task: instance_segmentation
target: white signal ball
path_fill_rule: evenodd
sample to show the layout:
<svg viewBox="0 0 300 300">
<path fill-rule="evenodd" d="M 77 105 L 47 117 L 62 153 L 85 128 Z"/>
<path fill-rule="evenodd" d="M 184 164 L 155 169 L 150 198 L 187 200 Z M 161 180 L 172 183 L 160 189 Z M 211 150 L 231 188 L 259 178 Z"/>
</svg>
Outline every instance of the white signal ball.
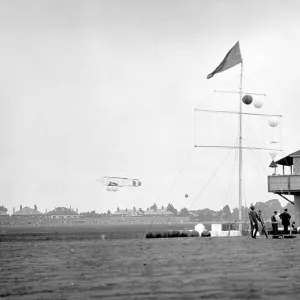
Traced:
<svg viewBox="0 0 300 300">
<path fill-rule="evenodd" d="M 269 124 L 271 127 L 275 127 L 278 126 L 278 122 L 279 123 L 277 119 L 275 118 L 273 118 L 269 120 Z"/>
<path fill-rule="evenodd" d="M 253 101 L 253 104 L 255 108 L 261 108 L 263 105 L 263 101 L 262 101 L 258 99 L 257 99 Z"/>
<path fill-rule="evenodd" d="M 252 103 L 253 99 L 251 95 L 246 95 L 242 97 L 242 100 L 244 104 L 249 105 Z"/>
</svg>

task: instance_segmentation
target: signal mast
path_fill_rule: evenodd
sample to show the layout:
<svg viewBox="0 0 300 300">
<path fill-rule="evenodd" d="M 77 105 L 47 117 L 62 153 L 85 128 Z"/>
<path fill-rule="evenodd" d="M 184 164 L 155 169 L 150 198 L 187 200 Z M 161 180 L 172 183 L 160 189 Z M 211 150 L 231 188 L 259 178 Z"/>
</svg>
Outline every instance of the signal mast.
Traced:
<svg viewBox="0 0 300 300">
<path fill-rule="evenodd" d="M 246 105 L 250 105 L 253 101 L 252 95 L 266 96 L 266 94 L 255 93 L 251 92 L 243 92 L 243 62 L 240 50 L 239 40 L 231 49 L 217 68 L 211 73 L 206 77 L 209 79 L 218 73 L 222 72 L 239 64 L 241 64 L 240 71 L 240 78 L 239 91 L 220 91 L 216 90 L 213 92 L 224 93 L 228 93 L 239 94 L 239 111 L 226 111 L 216 110 L 194 109 L 198 112 L 218 113 L 239 114 L 239 146 L 223 145 L 195 145 L 195 147 L 206 148 L 225 148 L 238 149 L 238 154 L 239 168 L 238 175 L 239 179 L 238 192 L 239 224 L 239 231 L 242 232 L 242 199 L 243 187 L 242 183 L 243 175 L 243 149 L 262 150 L 274 151 L 269 153 L 274 161 L 277 151 L 283 151 L 280 149 L 265 148 L 251 147 L 247 147 L 243 146 L 243 132 L 242 128 L 243 122 L 243 115 L 248 115 L 266 117 L 273 117 L 269 122 L 270 127 L 276 127 L 278 124 L 278 120 L 274 118 L 281 118 L 283 115 L 269 114 L 263 114 L 249 113 L 243 112 L 242 103 Z M 254 106 L 257 108 L 262 108 L 262 102 L 253 102 Z"/>
</svg>

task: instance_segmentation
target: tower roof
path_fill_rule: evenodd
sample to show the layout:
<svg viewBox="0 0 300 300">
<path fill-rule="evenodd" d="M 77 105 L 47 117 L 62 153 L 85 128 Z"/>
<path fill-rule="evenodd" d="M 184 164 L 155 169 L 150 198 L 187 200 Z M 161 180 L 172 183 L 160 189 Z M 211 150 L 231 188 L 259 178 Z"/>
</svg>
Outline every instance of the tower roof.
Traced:
<svg viewBox="0 0 300 300">
<path fill-rule="evenodd" d="M 296 151 L 292 153 L 287 156 L 282 158 L 275 162 L 277 164 L 287 166 L 292 166 L 293 164 L 293 157 L 299 157 L 300 155 L 300 150 Z"/>
<path fill-rule="evenodd" d="M 297 151 L 290 154 L 291 157 L 295 157 L 300 156 L 300 150 Z"/>
</svg>

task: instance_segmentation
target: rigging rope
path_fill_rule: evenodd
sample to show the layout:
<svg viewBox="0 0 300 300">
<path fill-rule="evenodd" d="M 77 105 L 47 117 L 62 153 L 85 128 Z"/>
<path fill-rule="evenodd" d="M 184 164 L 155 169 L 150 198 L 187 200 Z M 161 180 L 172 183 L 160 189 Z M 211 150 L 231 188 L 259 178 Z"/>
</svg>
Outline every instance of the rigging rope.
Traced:
<svg viewBox="0 0 300 300">
<path fill-rule="evenodd" d="M 179 173 L 172 186 L 171 187 L 170 192 L 169 190 L 168 196 L 170 195 L 174 188 L 184 169 L 184 168 L 188 162 L 195 149 L 194 147 L 193 147 L 191 152 L 189 154 L 187 159 L 179 172 Z"/>
<path fill-rule="evenodd" d="M 210 99 L 212 98 L 214 94 L 210 93 L 212 92 L 208 92 L 206 93 L 210 96 L 204 96 L 204 102 L 203 100 L 196 105 L 196 109 L 200 109 L 204 107 L 207 103 L 211 103 Z M 240 75 L 234 75 L 233 78 L 229 79 L 229 80 L 224 82 L 224 85 L 228 86 L 230 83 L 231 87 L 232 88 L 234 84 L 235 86 L 236 79 L 240 77 Z M 234 86 L 233 90 L 235 88 Z"/>
<path fill-rule="evenodd" d="M 253 149 L 250 148 L 247 143 L 244 144 L 251 149 L 248 150 L 250 150 L 252 154 L 256 159 L 259 163 L 263 169 L 266 175 L 268 175 L 268 174 L 267 170 L 264 166 L 260 161 L 254 152 Z M 244 141 L 244 138 L 243 139 Z"/>
<path fill-rule="evenodd" d="M 245 176 L 243 176 L 243 188 L 244 200 L 244 204 L 246 208 L 247 206 L 246 191 L 245 193 L 246 189 L 246 185 Z"/>
<path fill-rule="evenodd" d="M 211 181 L 215 176 L 228 157 L 231 153 L 233 149 L 230 149 L 230 150 L 225 157 L 221 163 L 213 174 L 209 179 L 205 186 L 203 188 L 195 199 L 188 208 L 189 210 L 192 206 L 198 199 L 207 187 Z"/>
<path fill-rule="evenodd" d="M 234 172 L 235 166 L 237 159 L 237 155 L 238 149 L 235 149 L 234 163 L 233 166 L 230 179 L 229 183 L 229 187 L 228 190 L 229 192 L 230 190 L 231 184 Z M 228 203 L 229 193 L 228 191 L 228 193 L 226 199 L 227 199 L 227 203 Z"/>
<path fill-rule="evenodd" d="M 267 170 L 261 162 L 253 150 L 254 149 L 250 149 L 251 153 L 255 158 L 259 164 L 262 168 L 266 176 L 268 176 L 268 174 Z M 264 179 L 263 183 L 264 182 L 265 189 L 268 190 L 268 187 L 266 182 Z M 278 195 L 274 195 L 275 198 L 278 199 Z M 268 200 L 268 197 L 267 198 Z"/>
</svg>

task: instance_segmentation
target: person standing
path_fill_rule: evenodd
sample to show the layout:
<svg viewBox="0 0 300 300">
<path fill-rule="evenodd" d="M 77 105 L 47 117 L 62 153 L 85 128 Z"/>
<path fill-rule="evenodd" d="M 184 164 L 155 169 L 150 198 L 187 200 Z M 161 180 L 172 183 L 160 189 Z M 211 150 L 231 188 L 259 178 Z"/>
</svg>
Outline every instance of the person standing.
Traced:
<svg viewBox="0 0 300 300">
<path fill-rule="evenodd" d="M 262 231 L 265 235 L 267 239 L 268 237 L 268 233 L 265 227 L 264 221 L 262 215 L 262 211 L 260 210 L 258 210 L 257 214 L 258 218 L 257 218 L 260 223 L 261 223 L 262 227 Z"/>
<path fill-rule="evenodd" d="M 284 209 L 284 212 L 279 215 L 279 217 L 282 221 L 282 224 L 284 228 L 284 234 L 288 234 L 288 232 L 289 234 L 288 227 L 290 224 L 291 215 L 288 213 L 288 209 Z"/>
<path fill-rule="evenodd" d="M 251 237 L 256 239 L 256 235 L 258 230 L 258 219 L 259 217 L 256 211 L 255 212 L 255 207 L 256 206 L 252 205 L 250 206 L 250 210 L 248 214 L 250 222 L 251 228 Z"/>
<path fill-rule="evenodd" d="M 273 235 L 278 235 L 278 220 L 277 211 L 274 211 L 274 213 L 271 218 L 273 233 Z"/>
</svg>

